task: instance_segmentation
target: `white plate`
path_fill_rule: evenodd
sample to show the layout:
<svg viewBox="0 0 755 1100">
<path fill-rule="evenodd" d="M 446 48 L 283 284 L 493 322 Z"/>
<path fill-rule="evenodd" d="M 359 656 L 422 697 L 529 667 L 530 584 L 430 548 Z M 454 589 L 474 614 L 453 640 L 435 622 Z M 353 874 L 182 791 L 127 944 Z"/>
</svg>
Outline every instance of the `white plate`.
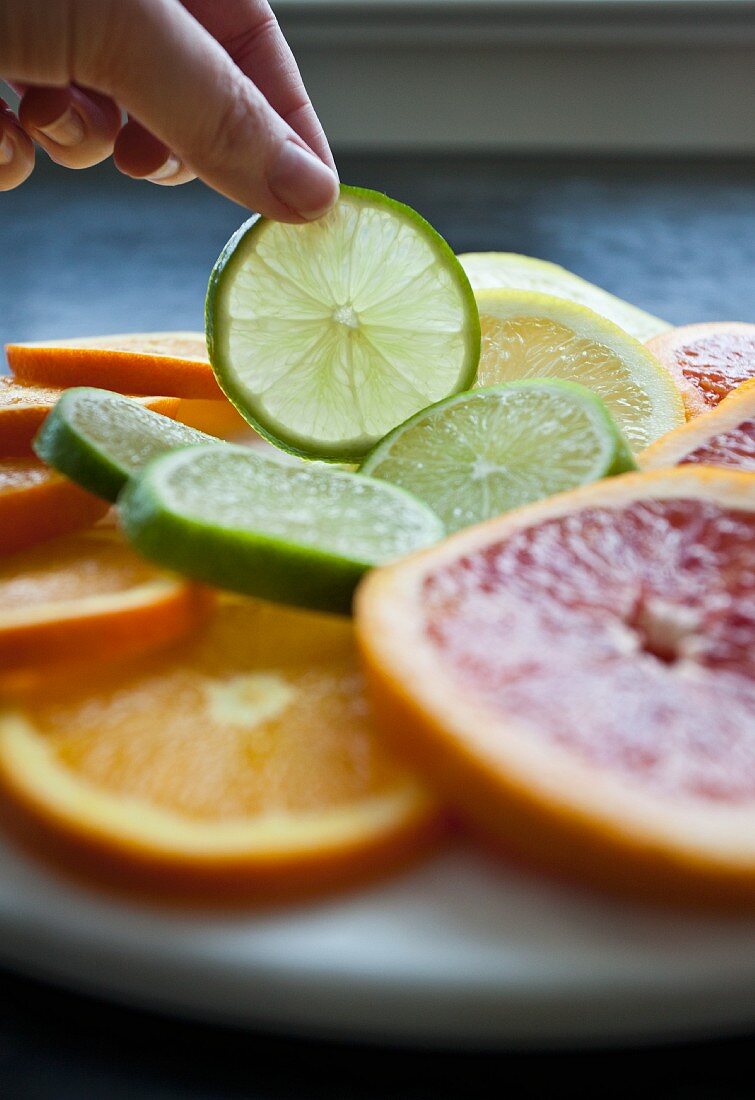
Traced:
<svg viewBox="0 0 755 1100">
<path fill-rule="evenodd" d="M 129 904 L 90 892 L 56 876 L 7 846 L 0 850 L 0 958 L 17 969 L 92 992 L 151 1007 L 229 1023 L 372 1040 L 487 1046 L 528 1043 L 591 1043 L 743 1029 L 755 1024 L 755 921 L 665 913 L 600 899 L 485 862 L 485 858 L 458 848 L 400 877 L 349 897 L 261 913 L 176 912 Z"/>
</svg>

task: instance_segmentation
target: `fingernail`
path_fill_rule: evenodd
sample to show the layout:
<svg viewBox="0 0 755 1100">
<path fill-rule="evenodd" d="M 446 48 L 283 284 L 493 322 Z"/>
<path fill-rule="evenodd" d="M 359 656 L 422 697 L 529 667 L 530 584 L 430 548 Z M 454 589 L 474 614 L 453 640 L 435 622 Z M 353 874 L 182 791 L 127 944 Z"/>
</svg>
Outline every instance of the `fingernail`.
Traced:
<svg viewBox="0 0 755 1100">
<path fill-rule="evenodd" d="M 168 181 L 175 177 L 182 167 L 181 161 L 174 155 L 170 154 L 161 166 L 145 178 L 150 182 L 157 183 L 163 183 Z"/>
<path fill-rule="evenodd" d="M 0 139 L 0 166 L 5 166 L 11 163 L 15 155 L 14 144 L 6 133 Z"/>
<path fill-rule="evenodd" d="M 335 202 L 338 192 L 338 184 L 334 173 L 317 157 L 291 140 L 285 140 L 267 177 L 268 186 L 278 200 L 307 220 L 313 221 L 328 211 Z"/>
<path fill-rule="evenodd" d="M 82 142 L 85 136 L 85 128 L 80 115 L 69 106 L 61 116 L 52 122 L 38 128 L 39 132 L 56 144 L 66 147 L 72 147 Z"/>
</svg>

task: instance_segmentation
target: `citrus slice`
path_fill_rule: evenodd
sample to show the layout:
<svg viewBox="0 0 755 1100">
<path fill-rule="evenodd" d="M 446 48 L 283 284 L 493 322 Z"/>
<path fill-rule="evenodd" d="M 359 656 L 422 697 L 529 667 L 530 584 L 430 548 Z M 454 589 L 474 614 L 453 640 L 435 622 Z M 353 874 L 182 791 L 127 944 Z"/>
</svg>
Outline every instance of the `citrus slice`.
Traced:
<svg viewBox="0 0 755 1100">
<path fill-rule="evenodd" d="M 247 422 L 226 398 L 216 400 L 181 400 L 175 419 L 186 425 L 214 437 L 236 442 L 246 441 L 257 442 L 260 438 Z"/>
<path fill-rule="evenodd" d="M 415 854 L 437 827 L 437 807 L 410 773 L 392 759 L 374 728 L 356 662 L 351 624 L 346 620 L 251 602 L 230 600 L 221 604 L 206 628 L 167 650 L 115 666 L 95 666 L 86 686 L 57 686 L 53 692 L 23 700 L 0 719 L 0 772 L 6 815 L 27 834 L 33 829 L 44 852 L 59 854 L 118 884 L 143 881 L 158 890 L 229 890 L 240 894 L 335 885 L 367 877 Z"/>
<path fill-rule="evenodd" d="M 222 389 L 251 424 L 278 445 L 304 456 L 340 461 L 359 459 L 389 430 L 432 402 L 469 387 L 474 380 L 479 351 L 479 327 L 473 295 L 464 272 L 445 241 L 414 210 L 375 191 L 343 186 L 336 207 L 317 222 L 293 226 L 258 218 L 251 219 L 229 240 L 212 273 L 207 296 L 207 333 L 211 359 Z"/>
<path fill-rule="evenodd" d="M 721 402 L 717 407 L 661 438 L 639 455 L 639 464 L 644 470 L 687 464 L 699 464 L 737 468 L 755 473 L 755 379 L 742 384 Z"/>
<path fill-rule="evenodd" d="M 14 378 L 0 377 L 0 457 L 17 457 L 32 456 L 32 439 L 65 390 L 58 388 L 19 384 Z M 167 416 L 175 416 L 182 402 L 176 397 L 143 397 L 136 399 L 148 408 Z"/>
<path fill-rule="evenodd" d="M 591 390 L 604 402 L 633 451 L 637 451 L 684 421 L 684 410 L 680 394 L 671 376 L 641 344 L 609 321 L 584 307 L 565 300 L 534 292 L 506 291 L 480 291 L 477 296 L 482 332 L 482 346 L 477 384 L 484 386 L 526 378 L 547 377 L 576 382 Z"/>
<path fill-rule="evenodd" d="M 42 342 L 6 345 L 7 362 L 19 382 L 59 387 L 78 386 L 94 386 L 126 393 L 149 394 L 157 393 L 186 398 L 213 399 L 222 397 L 208 360 L 204 334 L 190 332 L 159 332 L 110 335 Z"/>
<path fill-rule="evenodd" d="M 369 576 L 356 597 L 358 635 L 384 732 L 434 780 L 438 790 L 501 840 L 563 874 L 577 873 L 592 883 L 660 899 L 755 902 L 755 616 L 752 604 L 753 542 L 755 538 L 755 477 L 745 473 L 690 466 L 607 480 L 567 493 L 465 531 L 430 550 Z"/>
<path fill-rule="evenodd" d="M 217 586 L 286 603 L 349 613 L 354 587 L 365 571 L 439 539 L 444 533 L 440 520 L 422 503 L 389 483 L 325 467 L 294 466 L 277 462 L 246 448 L 220 444 L 174 452 L 153 461 L 139 478 L 129 483 L 118 504 L 125 532 L 140 552 L 158 563 Z"/>
<path fill-rule="evenodd" d="M 0 559 L 0 668 L 7 669 L 89 658 L 102 659 L 150 648 L 180 636 L 193 626 L 209 601 L 209 595 L 180 579 L 156 568 L 138 557 L 116 531 L 90 530 L 58 538 L 14 555 Z"/>
<path fill-rule="evenodd" d="M 649 349 L 669 371 L 686 382 L 685 397 L 689 416 L 693 417 L 717 405 L 725 396 L 742 383 L 755 377 L 755 325 L 740 323 L 704 323 L 678 327 L 648 343 Z"/>
<path fill-rule="evenodd" d="M 44 461 L 87 490 L 113 502 L 129 478 L 136 475 L 154 457 L 177 448 L 217 442 L 215 438 L 146 408 L 136 399 L 94 388 L 76 387 L 65 392 L 45 422 L 34 442 L 34 450 Z"/>
<path fill-rule="evenodd" d="M 668 323 L 619 298 L 555 263 L 514 253 L 484 252 L 463 254 L 458 257 L 474 290 L 503 289 L 534 291 L 564 298 L 587 307 L 610 320 L 639 341 L 645 341 L 671 327 Z"/>
<path fill-rule="evenodd" d="M 107 505 L 34 459 L 18 458 L 0 458 L 0 553 L 12 553 L 49 538 L 88 526 L 105 514 Z"/>
<path fill-rule="evenodd" d="M 449 533 L 555 493 L 635 468 L 629 449 L 602 403 L 589 391 L 573 383 L 545 379 L 483 388 L 447 399 L 418 414 L 391 433 L 367 457 L 360 471 L 400 486 L 430 505 Z"/>
</svg>

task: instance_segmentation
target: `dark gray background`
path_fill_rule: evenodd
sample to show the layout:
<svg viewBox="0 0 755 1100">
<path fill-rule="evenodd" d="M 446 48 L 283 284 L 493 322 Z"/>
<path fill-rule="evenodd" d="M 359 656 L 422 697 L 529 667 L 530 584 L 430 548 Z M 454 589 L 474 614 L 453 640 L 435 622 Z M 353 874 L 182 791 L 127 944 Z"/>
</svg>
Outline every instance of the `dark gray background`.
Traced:
<svg viewBox="0 0 755 1100">
<path fill-rule="evenodd" d="M 743 1100 L 755 1096 L 750 1040 L 722 1039 L 655 1050 L 548 1054 L 471 1055 L 380 1051 L 246 1034 L 168 1020 L 87 1000 L 0 973 L 0 1097 L 10 1100 L 311 1100 L 433 1100 L 487 1096 L 611 1098 L 646 1095 L 664 1100 Z M 602 161 L 386 158 L 340 158 L 342 179 L 385 190 L 419 208 L 458 250 L 516 250 L 556 261 L 674 323 L 722 319 L 755 321 L 755 162 Z M 201 328 L 204 289 L 211 264 L 244 212 L 195 183 L 176 191 L 125 181 L 110 166 L 78 175 L 44 166 L 20 190 L 0 196 L 0 341 L 152 329 Z"/>
</svg>

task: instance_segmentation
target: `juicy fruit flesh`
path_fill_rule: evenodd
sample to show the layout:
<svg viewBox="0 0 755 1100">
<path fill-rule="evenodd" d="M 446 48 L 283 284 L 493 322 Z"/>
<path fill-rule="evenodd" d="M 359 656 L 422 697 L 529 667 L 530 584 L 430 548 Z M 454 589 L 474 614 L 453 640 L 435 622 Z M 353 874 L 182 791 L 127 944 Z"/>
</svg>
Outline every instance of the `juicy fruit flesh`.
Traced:
<svg viewBox="0 0 755 1100">
<path fill-rule="evenodd" d="M 20 384 L 10 377 L 0 377 L 0 409 L 10 409 L 43 408 L 52 407 L 59 398 L 62 392 L 59 388 Z"/>
<path fill-rule="evenodd" d="M 205 525 L 213 524 L 230 529 L 249 530 L 361 561 L 381 563 L 401 556 L 442 536 L 440 523 L 425 507 L 380 483 L 355 475 L 305 465 L 289 466 L 231 446 L 187 453 L 188 465 L 179 461 L 165 477 L 161 490 L 167 505 L 187 517 Z"/>
<path fill-rule="evenodd" d="M 530 736 L 559 744 L 591 763 L 620 773 L 651 790 L 674 796 L 741 803 L 755 800 L 755 589 L 753 585 L 755 515 L 704 502 L 681 499 L 634 502 L 618 510 L 595 507 L 517 531 L 506 540 L 483 547 L 428 576 L 424 591 L 426 633 L 457 682 L 501 715 L 519 722 Z"/>
<path fill-rule="evenodd" d="M 525 316 L 506 319 L 494 318 L 483 313 L 481 317 L 482 343 L 477 385 L 482 386 L 528 378 L 554 377 L 579 383 L 596 393 L 604 402 L 615 419 L 633 450 L 638 450 L 649 443 L 645 425 L 652 412 L 651 400 L 634 381 L 628 368 L 614 351 L 594 340 L 581 337 L 564 324 L 546 318 Z"/>
<path fill-rule="evenodd" d="M 261 604 L 240 602 L 223 606 L 201 636 L 173 647 L 166 655 L 135 660 L 117 670 L 99 672 L 87 691 L 62 691 L 24 709 L 24 717 L 54 748 L 58 760 L 80 778 L 112 793 L 136 798 L 201 821 L 228 821 L 267 812 L 312 812 L 389 792 L 407 781 L 407 774 L 388 757 L 373 726 L 356 660 L 351 628 L 347 622 Z"/>
<path fill-rule="evenodd" d="M 37 460 L 33 459 L 9 458 L 11 459 L 0 459 L 0 493 L 19 491 L 29 489 L 45 483 L 53 476 L 47 467 Z"/>
<path fill-rule="evenodd" d="M 27 609 L 50 602 L 77 599 L 129 590 L 154 578 L 155 570 L 118 539 L 86 533 L 62 537 L 0 560 L 0 608 L 2 612 Z"/>
<path fill-rule="evenodd" d="M 680 464 L 707 464 L 741 469 L 755 472 L 755 419 L 747 419 L 729 430 L 711 438 L 681 458 Z"/>
<path fill-rule="evenodd" d="M 518 388 L 513 386 L 498 393 L 473 392 L 413 426 L 395 440 L 385 458 L 370 469 L 370 473 L 405 488 L 427 502 L 442 519 L 449 533 L 516 507 L 586 482 L 605 472 L 607 446 L 584 404 L 572 398 L 570 392 L 544 386 Z"/>
<path fill-rule="evenodd" d="M 679 367 L 687 380 L 699 390 L 708 406 L 714 407 L 729 393 L 742 383 L 755 377 L 755 326 L 752 334 L 737 332 L 711 334 L 703 339 L 686 344 L 676 350 L 675 355 Z"/>
<path fill-rule="evenodd" d="M 68 415 L 75 430 L 81 432 L 84 438 L 131 473 L 137 473 L 153 458 L 172 449 L 195 445 L 217 443 L 214 438 L 170 418 L 145 408 L 141 404 L 117 394 L 108 395 L 103 391 L 95 391 L 97 395 L 79 394 Z"/>
<path fill-rule="evenodd" d="M 466 306 L 460 287 L 442 266 L 431 243 L 415 225 L 397 216 L 390 207 L 374 207 L 343 197 L 331 213 L 308 226 L 268 225 L 254 237 L 255 249 L 247 253 L 236 272 L 226 305 L 230 318 L 229 350 L 240 386 L 270 426 L 276 425 L 298 437 L 306 420 L 306 434 L 330 442 L 377 438 L 422 408 L 457 388 L 466 358 Z"/>
</svg>

